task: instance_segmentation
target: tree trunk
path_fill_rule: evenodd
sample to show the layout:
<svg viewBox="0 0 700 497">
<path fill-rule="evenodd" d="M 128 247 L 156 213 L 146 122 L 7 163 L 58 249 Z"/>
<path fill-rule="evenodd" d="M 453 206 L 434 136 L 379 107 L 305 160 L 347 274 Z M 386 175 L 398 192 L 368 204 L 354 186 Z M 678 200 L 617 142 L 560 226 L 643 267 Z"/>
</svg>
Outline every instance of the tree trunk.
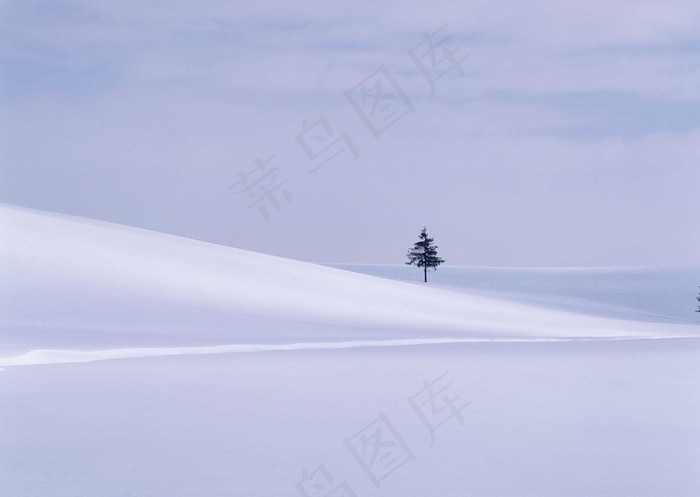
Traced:
<svg viewBox="0 0 700 497">
<path fill-rule="evenodd" d="M 424 282 L 428 283 L 427 282 L 427 265 L 425 265 L 424 268 Z"/>
</svg>

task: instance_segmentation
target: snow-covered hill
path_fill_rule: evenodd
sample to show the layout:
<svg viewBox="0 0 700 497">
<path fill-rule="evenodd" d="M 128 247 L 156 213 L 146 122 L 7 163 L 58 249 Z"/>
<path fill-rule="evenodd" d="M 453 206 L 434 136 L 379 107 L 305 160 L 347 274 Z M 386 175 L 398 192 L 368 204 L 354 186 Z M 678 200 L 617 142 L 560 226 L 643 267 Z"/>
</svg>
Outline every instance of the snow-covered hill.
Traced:
<svg viewBox="0 0 700 497">
<path fill-rule="evenodd" d="M 700 280 L 700 266 L 695 267 L 543 268 L 453 267 L 447 266 L 429 274 L 430 286 L 487 296 L 554 309 L 617 319 L 663 323 L 681 323 L 698 325 L 700 321 L 695 298 Z M 422 281 L 422 273 L 414 268 L 403 265 L 335 264 L 330 266 L 393 280 L 411 282 Z"/>
<path fill-rule="evenodd" d="M 4 205 L 0 207 L 2 282 L 0 288 L 0 355 L 40 348 L 86 348 L 201 345 L 421 338 L 628 337 L 680 336 L 697 333 L 698 327 L 645 322 L 622 315 L 609 316 L 623 319 L 601 318 L 571 309 L 515 302 L 505 290 L 483 292 L 454 283 L 464 279 L 460 268 L 442 268 L 438 273 L 453 284 L 417 285 L 281 258 L 98 221 Z M 479 281 L 488 281 L 487 273 Z"/>
<path fill-rule="evenodd" d="M 676 301 L 689 292 L 695 270 L 540 270 L 441 267 L 429 285 L 418 283 L 415 269 L 389 266 L 342 266 L 355 272 L 283 259 L 107 223 L 0 205 L 0 495 L 24 497 L 233 496 L 348 495 L 383 497 L 465 496 L 700 496 L 700 396 L 700 329 Z M 352 440 L 368 442 L 352 453 Z"/>
</svg>

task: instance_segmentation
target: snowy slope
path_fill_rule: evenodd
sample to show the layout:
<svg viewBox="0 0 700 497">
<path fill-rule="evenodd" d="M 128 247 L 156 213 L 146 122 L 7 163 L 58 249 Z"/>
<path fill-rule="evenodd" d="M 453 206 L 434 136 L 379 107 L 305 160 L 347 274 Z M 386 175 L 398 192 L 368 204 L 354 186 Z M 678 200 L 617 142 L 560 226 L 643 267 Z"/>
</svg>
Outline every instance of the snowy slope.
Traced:
<svg viewBox="0 0 700 497">
<path fill-rule="evenodd" d="M 681 295 L 693 273 L 661 270 L 657 276 L 640 270 L 505 270 L 441 267 L 429 286 L 416 282 L 414 268 L 350 267 L 376 276 L 288 260 L 112 224 L 1 205 L 0 220 L 0 495 L 27 497 L 123 496 L 180 497 L 267 497 L 301 495 L 300 485 L 319 484 L 304 478 L 322 466 L 336 486 L 343 484 L 359 497 L 492 496 L 595 496 L 694 497 L 700 494 L 700 329 L 669 298 L 653 299 L 654 293 Z M 377 419 L 389 422 L 407 450 L 375 458 L 406 457 L 406 463 L 390 471 L 377 486 L 369 476 L 383 469 L 349 451 L 346 440 L 373 436 Z M 438 410 L 406 401 L 432 391 Z M 445 418 L 447 395 L 462 407 L 459 418 Z"/>
<path fill-rule="evenodd" d="M 513 302 L 494 295 L 484 296 L 451 289 L 404 283 L 98 221 L 46 213 L 4 205 L 0 208 L 2 279 L 0 290 L 0 343 L 7 351 L 59 346 L 83 348 L 111 346 L 210 345 L 250 342 L 264 343 L 312 340 L 461 337 L 571 337 L 664 336 L 697 334 L 697 327 L 602 318 Z"/>
<path fill-rule="evenodd" d="M 323 464 L 337 486 L 345 481 L 358 497 L 552 497 L 697 497 L 700 493 L 700 347 L 697 340 L 561 343 L 490 343 L 338 350 L 300 350 L 276 353 L 196 355 L 9 368 L 0 373 L 0 494 L 15 497 L 199 497 L 304 497 L 297 489 L 305 468 L 311 473 Z M 368 426 L 383 412 L 415 457 L 392 473 L 376 488 L 343 442 Z M 447 372 L 451 388 L 446 392 L 469 404 L 463 412 L 463 425 L 450 418 L 433 436 L 405 400 Z"/>
<path fill-rule="evenodd" d="M 612 318 L 663 323 L 677 323 L 696 324 L 700 323 L 695 297 L 700 283 L 700 267 L 674 267 L 538 268 L 458 267 L 445 266 L 429 273 L 430 286 L 466 292 L 561 310 Z M 399 281 L 412 282 L 422 282 L 422 272 L 405 265 L 335 264 L 328 266 Z"/>
</svg>

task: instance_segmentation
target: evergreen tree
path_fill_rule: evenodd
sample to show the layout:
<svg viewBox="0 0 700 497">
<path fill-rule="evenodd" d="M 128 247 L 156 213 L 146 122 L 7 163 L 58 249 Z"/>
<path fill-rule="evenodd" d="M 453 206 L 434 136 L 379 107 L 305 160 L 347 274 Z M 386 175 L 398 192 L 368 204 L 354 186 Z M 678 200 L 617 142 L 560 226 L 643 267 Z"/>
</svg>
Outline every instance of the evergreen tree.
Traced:
<svg viewBox="0 0 700 497">
<path fill-rule="evenodd" d="M 420 235 L 420 240 L 414 244 L 413 248 L 410 248 L 407 254 L 408 260 L 407 265 L 414 265 L 424 270 L 424 282 L 427 282 L 427 270 L 429 267 L 436 270 L 439 265 L 445 262 L 445 261 L 437 256 L 437 246 L 433 245 L 434 238 L 429 238 L 425 226 Z"/>
<path fill-rule="evenodd" d="M 700 302 L 700 293 L 696 298 L 697 301 Z M 699 304 L 697 309 L 696 312 L 700 312 L 700 306 Z"/>
</svg>

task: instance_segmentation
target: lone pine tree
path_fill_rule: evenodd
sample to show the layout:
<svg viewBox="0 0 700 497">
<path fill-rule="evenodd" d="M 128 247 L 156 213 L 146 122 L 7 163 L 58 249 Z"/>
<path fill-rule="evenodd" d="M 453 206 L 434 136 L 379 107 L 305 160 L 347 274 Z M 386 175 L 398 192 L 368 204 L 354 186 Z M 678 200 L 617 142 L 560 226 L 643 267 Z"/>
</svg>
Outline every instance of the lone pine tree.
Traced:
<svg viewBox="0 0 700 497">
<path fill-rule="evenodd" d="M 429 238 L 425 226 L 420 235 L 420 240 L 414 244 L 414 246 L 410 248 L 407 254 L 408 260 L 407 265 L 414 265 L 424 270 L 424 282 L 427 282 L 427 270 L 429 267 L 436 270 L 439 265 L 445 262 L 445 261 L 437 256 L 437 246 L 433 245 L 434 238 Z"/>
<path fill-rule="evenodd" d="M 697 301 L 700 302 L 700 293 L 696 298 Z M 700 312 L 700 305 L 698 305 L 696 311 L 696 312 Z"/>
</svg>

